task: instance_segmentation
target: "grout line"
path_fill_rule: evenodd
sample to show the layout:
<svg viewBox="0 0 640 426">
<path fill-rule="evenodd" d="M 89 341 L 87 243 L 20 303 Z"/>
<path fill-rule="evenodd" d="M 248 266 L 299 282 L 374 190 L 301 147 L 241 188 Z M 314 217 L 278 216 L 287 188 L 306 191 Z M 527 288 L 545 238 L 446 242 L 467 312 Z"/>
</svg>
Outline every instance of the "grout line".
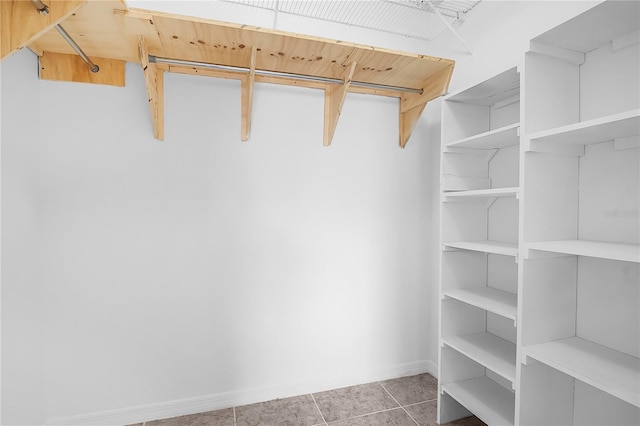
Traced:
<svg viewBox="0 0 640 426">
<path fill-rule="evenodd" d="M 435 398 L 433 399 L 427 400 L 414 403 L 405 405 L 404 407 L 408 407 L 417 405 L 431 402 L 436 401 L 437 401 L 437 398 Z"/>
<path fill-rule="evenodd" d="M 420 426 L 419 424 L 411 415 L 405 408 L 405 407 L 400 404 L 397 400 L 386 388 L 381 382 L 378 382 L 380 385 L 387 393 L 402 409 L 409 417 L 412 421 L 413 420 L 416 425 Z"/>
<path fill-rule="evenodd" d="M 313 394 L 311 393 L 310 395 L 317 409 L 320 414 L 321 417 L 324 424 L 327 425 L 327 421 L 325 419 Z"/>
<path fill-rule="evenodd" d="M 344 422 L 344 421 L 363 417 L 378 414 L 395 410 L 401 409 L 403 407 L 399 406 L 401 407 L 395 407 L 387 409 L 372 412 L 358 415 L 352 416 L 342 419 L 338 419 L 334 421 L 327 423 L 329 425 L 339 422 Z"/>
</svg>

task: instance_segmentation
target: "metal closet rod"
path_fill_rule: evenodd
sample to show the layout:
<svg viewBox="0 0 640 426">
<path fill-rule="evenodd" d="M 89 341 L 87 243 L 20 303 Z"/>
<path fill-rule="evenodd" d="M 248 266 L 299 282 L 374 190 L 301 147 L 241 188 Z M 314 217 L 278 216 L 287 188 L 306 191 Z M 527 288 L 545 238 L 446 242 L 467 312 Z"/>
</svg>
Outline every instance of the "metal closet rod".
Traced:
<svg viewBox="0 0 640 426">
<path fill-rule="evenodd" d="M 79 46 L 60 24 L 56 24 L 55 27 L 60 34 L 81 58 L 86 62 L 90 69 L 92 73 L 97 73 L 99 70 L 99 66 L 93 63 L 89 57 L 85 54 Z M 41 15 L 48 15 L 49 11 L 49 7 L 40 0 L 30 0 Z"/>
<path fill-rule="evenodd" d="M 184 60 L 165 58 L 149 55 L 149 63 L 156 63 L 181 66 L 193 67 L 223 71 L 242 72 L 250 72 L 250 68 L 244 67 L 231 66 Z M 291 78 L 308 81 L 335 84 L 344 84 L 343 80 L 334 78 L 320 77 L 300 74 L 263 70 L 256 69 L 254 74 L 258 75 L 274 77 Z M 387 85 L 378 84 L 363 82 L 353 81 L 349 84 L 353 86 L 402 92 L 421 94 L 424 93 L 422 89 L 409 88 Z"/>
</svg>

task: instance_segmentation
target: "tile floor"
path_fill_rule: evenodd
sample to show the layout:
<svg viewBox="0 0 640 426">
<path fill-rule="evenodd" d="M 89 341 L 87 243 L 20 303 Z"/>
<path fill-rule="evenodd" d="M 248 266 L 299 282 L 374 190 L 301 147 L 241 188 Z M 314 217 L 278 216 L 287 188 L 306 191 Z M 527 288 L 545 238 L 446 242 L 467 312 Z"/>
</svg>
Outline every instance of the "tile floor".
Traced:
<svg viewBox="0 0 640 426">
<path fill-rule="evenodd" d="M 436 410 L 437 380 L 428 373 L 412 376 L 287 398 L 204 413 L 153 421 L 131 426 L 321 426 L 325 425 L 338 426 L 436 426 Z M 447 424 L 451 426 L 487 426 L 474 416 Z"/>
</svg>

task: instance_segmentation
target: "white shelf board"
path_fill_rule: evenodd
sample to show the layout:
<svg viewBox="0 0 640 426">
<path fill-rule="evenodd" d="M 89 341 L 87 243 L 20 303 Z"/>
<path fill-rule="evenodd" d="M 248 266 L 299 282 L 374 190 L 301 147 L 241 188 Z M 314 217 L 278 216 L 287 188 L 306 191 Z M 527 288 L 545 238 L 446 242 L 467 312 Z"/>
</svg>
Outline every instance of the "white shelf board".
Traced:
<svg viewBox="0 0 640 426">
<path fill-rule="evenodd" d="M 550 241 L 532 242 L 527 244 L 528 250 L 536 250 L 573 255 L 585 256 L 605 259 L 640 263 L 640 245 L 584 240 L 560 240 L 558 241 Z"/>
<path fill-rule="evenodd" d="M 455 289 L 446 290 L 442 293 L 446 296 L 510 319 L 516 322 L 517 312 L 517 295 L 490 287 L 479 287 L 477 288 Z"/>
<path fill-rule="evenodd" d="M 640 4 L 636 1 L 606 1 L 593 8 L 542 34 L 532 40 L 549 45 L 580 52 L 589 52 L 615 39 L 638 29 L 638 17 L 640 13 Z"/>
<path fill-rule="evenodd" d="M 442 385 L 443 392 L 444 391 L 483 421 L 489 425 L 513 425 L 515 416 L 515 395 L 511 392 L 485 376 L 476 378 Z"/>
<path fill-rule="evenodd" d="M 442 337 L 443 343 L 498 374 L 513 383 L 515 379 L 516 347 L 513 343 L 486 332 L 476 333 L 463 335 Z"/>
<path fill-rule="evenodd" d="M 623 400 L 635 406 L 640 408 L 640 359 L 611 349 L 577 337 L 565 339 L 524 347 L 524 354 L 581 381 Z"/>
<path fill-rule="evenodd" d="M 493 149 L 516 145 L 519 143 L 519 123 L 515 123 L 503 127 L 452 142 L 447 143 L 445 147 L 485 149 Z"/>
<path fill-rule="evenodd" d="M 443 100 L 448 101 L 490 106 L 504 100 L 515 96 L 519 96 L 520 90 L 520 77 L 517 67 L 513 67 L 497 75 L 472 86 L 446 96 Z"/>
<path fill-rule="evenodd" d="M 487 240 L 489 241 L 469 241 L 447 242 L 442 243 L 444 246 L 450 248 L 483 252 L 485 253 L 512 256 L 516 257 L 518 254 L 518 247 L 517 243 L 512 243 Z"/>
<path fill-rule="evenodd" d="M 547 130 L 534 133 L 527 137 L 533 142 L 538 142 L 558 144 L 570 144 L 585 145 L 638 135 L 640 132 L 640 109 L 633 110 L 611 115 Z"/>
<path fill-rule="evenodd" d="M 480 189 L 473 190 L 451 191 L 444 193 L 445 199 L 462 198 L 474 198 L 483 197 L 487 198 L 506 197 L 517 197 L 520 189 L 519 187 L 506 187 L 502 188 Z"/>
</svg>

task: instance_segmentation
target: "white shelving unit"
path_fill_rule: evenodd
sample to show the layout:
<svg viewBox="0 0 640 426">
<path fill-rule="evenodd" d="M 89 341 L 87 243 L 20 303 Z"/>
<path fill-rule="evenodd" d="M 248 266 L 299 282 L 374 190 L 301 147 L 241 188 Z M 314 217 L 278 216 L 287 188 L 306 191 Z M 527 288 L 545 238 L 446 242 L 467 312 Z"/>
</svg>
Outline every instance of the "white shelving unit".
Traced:
<svg viewBox="0 0 640 426">
<path fill-rule="evenodd" d="M 617 243 L 598 241 L 574 240 L 563 240 L 559 241 L 547 241 L 527 243 L 528 250 L 534 250 L 562 254 L 584 256 L 605 259 L 639 263 L 640 261 L 640 245 L 634 244 Z"/>
<path fill-rule="evenodd" d="M 468 190 L 453 192 L 447 192 L 443 194 L 445 198 L 444 202 L 462 198 L 486 198 L 509 197 L 517 197 L 519 189 L 518 187 L 507 187 L 505 188 L 482 189 L 476 190 Z"/>
<path fill-rule="evenodd" d="M 517 244 L 497 241 L 461 241 L 459 242 L 445 242 L 444 244 L 445 248 L 467 250 L 485 253 L 488 254 L 495 254 L 516 257 L 518 253 L 518 248 Z"/>
<path fill-rule="evenodd" d="M 487 377 L 479 377 L 445 385 L 442 387 L 445 392 L 461 404 L 468 408 L 478 417 L 486 423 L 490 425 L 500 425 L 512 423 L 514 415 L 514 406 L 515 400 L 514 394 L 510 392 Z"/>
<path fill-rule="evenodd" d="M 488 149 L 494 149 L 517 145 L 519 141 L 519 122 L 499 128 L 458 140 L 450 142 L 445 145 L 445 149 L 450 148 L 465 148 Z"/>
<path fill-rule="evenodd" d="M 489 425 L 640 425 L 640 159 L 640 1 L 607 1 L 533 39 L 520 65 L 444 98 L 442 115 L 440 305 L 440 336 L 438 422 L 444 423 L 474 414 Z"/>
<path fill-rule="evenodd" d="M 517 274 L 519 197 L 520 189 L 519 179 L 520 79 L 518 70 L 514 67 L 486 81 L 446 97 L 443 106 L 443 141 L 441 195 L 441 286 L 440 363 L 439 422 L 443 423 L 473 414 L 490 424 L 514 424 L 516 369 Z"/>
<path fill-rule="evenodd" d="M 640 408 L 640 381 L 637 380 L 640 375 L 640 360 L 636 357 L 628 355 L 577 337 L 574 337 L 530 346 L 524 348 L 525 355 L 556 369 L 572 377 L 612 395 Z"/>
<path fill-rule="evenodd" d="M 515 381 L 515 367 L 516 351 L 515 344 L 487 332 L 479 332 L 470 334 L 454 336 L 450 336 L 443 338 L 443 343 L 452 348 L 496 373 L 512 383 Z"/>
<path fill-rule="evenodd" d="M 443 292 L 443 296 L 458 300 L 481 309 L 507 318 L 515 322 L 517 317 L 517 295 L 509 292 L 496 289 L 489 286 L 465 289 L 448 289 Z"/>
</svg>

